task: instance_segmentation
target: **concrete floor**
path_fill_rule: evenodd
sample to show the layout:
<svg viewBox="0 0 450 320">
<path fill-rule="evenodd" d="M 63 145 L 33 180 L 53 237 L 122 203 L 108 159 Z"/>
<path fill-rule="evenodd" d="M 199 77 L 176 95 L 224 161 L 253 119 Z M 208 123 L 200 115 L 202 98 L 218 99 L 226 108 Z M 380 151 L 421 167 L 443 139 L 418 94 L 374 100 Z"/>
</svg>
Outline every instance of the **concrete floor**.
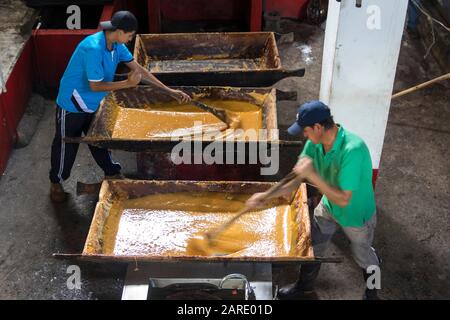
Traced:
<svg viewBox="0 0 450 320">
<path fill-rule="evenodd" d="M 438 84 L 429 88 L 393 101 L 391 107 L 376 192 L 379 217 L 375 240 L 375 246 L 383 259 L 381 297 L 385 299 L 448 299 L 450 295 L 450 218 L 450 153 L 448 149 L 450 110 L 448 85 Z M 96 201 L 94 196 L 75 197 L 75 181 L 93 182 L 101 180 L 102 175 L 85 146 L 81 146 L 71 177 L 64 185 L 72 196 L 66 205 L 54 206 L 48 199 L 48 176 L 51 142 L 54 131 L 54 109 L 52 101 L 46 101 L 46 111 L 30 144 L 13 152 L 6 171 L 0 181 L 0 299 L 120 299 L 126 267 L 122 264 L 99 265 L 52 258 L 54 252 L 77 253 L 82 251 Z M 318 97 L 323 39 L 323 30 L 319 27 L 284 20 L 282 32 L 296 31 L 294 43 L 279 45 L 283 65 L 288 68 L 305 66 L 307 70 L 304 78 L 283 80 L 276 86 L 282 89 L 298 89 L 300 102 Z M 344 263 L 324 265 L 317 283 L 317 299 L 360 299 L 363 289 L 360 270 L 351 259 L 346 241 L 342 234 L 337 233 L 327 255 L 344 256 Z M 394 92 L 442 74 L 431 59 L 422 60 L 424 50 L 419 42 L 411 42 L 406 35 L 403 41 Z M 283 138 L 283 132 L 295 117 L 297 102 L 283 102 L 278 105 L 278 119 Z M 69 290 L 65 284 L 68 278 L 67 267 L 73 264 L 81 266 L 81 290 Z M 114 152 L 115 157 L 123 164 L 125 174 L 135 173 L 134 155 L 123 152 Z M 273 278 L 281 285 L 295 278 L 296 268 L 290 267 L 285 270 L 276 270 Z M 283 156 L 282 173 L 290 170 L 300 149 Z"/>
</svg>

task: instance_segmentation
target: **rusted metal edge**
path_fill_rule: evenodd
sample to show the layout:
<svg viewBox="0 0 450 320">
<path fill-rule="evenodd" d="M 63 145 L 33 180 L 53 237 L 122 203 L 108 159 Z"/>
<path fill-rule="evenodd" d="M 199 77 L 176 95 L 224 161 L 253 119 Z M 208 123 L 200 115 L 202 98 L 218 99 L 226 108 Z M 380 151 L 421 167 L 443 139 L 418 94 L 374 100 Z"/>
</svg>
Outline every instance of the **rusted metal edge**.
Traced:
<svg viewBox="0 0 450 320">
<path fill-rule="evenodd" d="M 151 73 L 160 81 L 170 86 L 179 86 L 183 85 L 188 86 L 228 86 L 245 88 L 246 87 L 271 87 L 283 79 L 290 77 L 303 77 L 305 73 L 305 68 L 293 69 L 295 70 L 277 69 L 254 70 L 232 71 L 201 71 L 193 72 L 189 71 L 183 72 L 181 71 L 168 73 L 160 72 Z"/>
<path fill-rule="evenodd" d="M 137 139 L 133 140 L 129 139 L 117 139 L 113 140 L 109 139 L 93 137 L 66 137 L 62 139 L 67 143 L 84 143 L 103 148 L 124 150 L 127 151 L 141 151 L 155 151 L 160 149 L 162 151 L 169 151 L 177 144 L 181 142 L 191 142 L 193 143 L 200 140 L 191 139 L 182 139 L 173 141 L 169 139 L 159 140 L 151 140 Z M 259 140 L 257 141 L 233 141 L 237 144 L 242 144 L 249 145 L 253 143 L 259 144 L 266 143 L 270 146 L 295 147 L 300 147 L 304 145 L 304 141 L 284 140 L 277 140 L 273 141 L 267 140 Z M 203 146 L 207 146 L 211 143 L 219 141 L 213 140 L 201 140 Z M 222 141 L 222 143 L 229 143 L 229 141 Z M 236 147 L 234 151 L 237 151 Z"/>
<path fill-rule="evenodd" d="M 249 258 L 243 257 L 237 258 L 214 256 L 198 256 L 200 257 L 195 256 L 163 257 L 139 256 L 114 256 L 98 254 L 94 255 L 86 255 L 79 253 L 53 253 L 53 257 L 59 259 L 77 259 L 94 262 L 171 262 L 175 263 L 182 262 L 219 262 L 240 263 L 238 262 L 246 263 L 250 262 L 261 263 L 280 263 L 284 264 L 313 263 L 339 263 L 343 262 L 344 258 L 339 256 L 337 257 L 321 257 L 307 258 L 285 257 L 253 257 Z"/>
<path fill-rule="evenodd" d="M 218 189 L 224 190 L 224 186 L 230 187 L 226 191 L 231 192 L 244 189 L 249 193 L 265 190 L 276 183 L 272 182 L 235 181 L 213 181 L 203 182 L 179 180 L 181 181 L 141 180 L 132 181 L 122 180 L 105 180 L 101 185 L 101 189 L 99 193 L 99 201 L 97 204 L 92 221 L 98 221 L 98 224 L 91 225 L 83 253 L 56 253 L 52 256 L 56 258 L 74 258 L 97 262 L 181 262 L 185 261 L 206 262 L 249 262 L 286 263 L 310 263 L 314 262 L 333 263 L 343 262 L 341 257 L 315 257 L 311 254 L 294 257 L 290 256 L 282 257 L 260 257 L 262 256 L 245 257 L 209 256 L 211 257 L 197 256 L 150 256 L 146 255 L 130 256 L 117 256 L 109 254 L 93 253 L 87 253 L 89 239 L 95 239 L 92 235 L 98 233 L 98 229 L 102 227 L 102 220 L 104 220 L 105 206 L 111 198 L 123 192 L 128 192 L 123 188 L 133 185 L 133 190 L 137 190 L 134 196 L 140 196 L 140 192 L 142 193 L 143 188 L 158 190 L 157 192 L 172 191 L 175 185 L 185 189 L 194 185 L 201 189 L 206 187 L 211 191 Z M 304 204 L 306 203 L 306 189 L 303 183 L 299 189 L 301 198 L 297 199 Z M 302 212 L 302 217 L 309 220 L 307 216 L 309 211 Z M 162 185 L 166 187 L 161 189 Z M 216 189 L 210 189 L 212 186 Z"/>
</svg>

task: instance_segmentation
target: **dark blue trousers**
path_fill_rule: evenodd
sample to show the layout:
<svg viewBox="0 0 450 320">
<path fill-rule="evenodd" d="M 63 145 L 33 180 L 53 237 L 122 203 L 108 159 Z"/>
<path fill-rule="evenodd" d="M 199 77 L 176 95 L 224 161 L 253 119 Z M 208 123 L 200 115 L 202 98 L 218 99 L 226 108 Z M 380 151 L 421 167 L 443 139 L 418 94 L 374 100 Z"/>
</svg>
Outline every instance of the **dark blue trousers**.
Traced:
<svg viewBox="0 0 450 320">
<path fill-rule="evenodd" d="M 94 117 L 95 113 L 75 113 L 69 112 L 57 106 L 56 109 L 56 129 L 51 150 L 51 169 L 49 175 L 51 183 L 59 183 L 69 178 L 78 150 L 79 144 L 75 143 L 64 143 L 63 137 L 80 137 L 87 132 Z M 89 145 L 90 152 L 98 165 L 100 166 L 106 175 L 114 175 L 120 173 L 121 167 L 119 163 L 113 161 L 108 150 Z"/>
</svg>

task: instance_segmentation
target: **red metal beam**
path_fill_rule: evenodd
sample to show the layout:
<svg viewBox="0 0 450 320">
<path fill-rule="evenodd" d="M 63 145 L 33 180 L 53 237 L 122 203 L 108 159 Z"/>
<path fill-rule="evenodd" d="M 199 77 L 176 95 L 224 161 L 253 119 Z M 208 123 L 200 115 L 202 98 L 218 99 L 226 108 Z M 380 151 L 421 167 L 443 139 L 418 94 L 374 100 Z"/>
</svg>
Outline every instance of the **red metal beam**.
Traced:
<svg viewBox="0 0 450 320">
<path fill-rule="evenodd" d="M 6 82 L 6 86 L 7 92 L 2 94 L 2 104 L 10 132 L 11 137 L 15 139 L 17 135 L 16 128 L 24 112 L 32 91 L 33 79 L 32 52 L 32 40 L 28 39 L 24 46 L 20 55 L 11 72 Z"/>
<path fill-rule="evenodd" d="M 251 0 L 250 6 L 250 20 L 249 27 L 251 32 L 254 32 L 261 31 L 262 21 L 262 10 L 263 12 L 262 4 L 262 0 Z"/>
<path fill-rule="evenodd" d="M 147 0 L 148 7 L 149 29 L 149 33 L 161 33 L 161 27 L 162 17 L 172 21 L 189 21 L 212 20 L 244 20 L 248 21 L 248 29 L 251 31 L 260 31 L 262 23 L 262 0 L 250 0 L 243 2 L 239 1 L 221 0 L 198 0 L 194 1 L 180 0 L 176 1 L 170 0 Z"/>
<path fill-rule="evenodd" d="M 160 0 L 148 0 L 148 8 L 149 28 L 149 32 L 152 33 L 160 33 L 161 31 L 161 7 Z"/>
<path fill-rule="evenodd" d="M 373 169 L 373 175 L 372 180 L 373 188 L 375 188 L 377 179 L 379 173 L 379 169 Z"/>
<path fill-rule="evenodd" d="M 275 12 L 275 11 L 279 13 L 281 17 L 284 17 L 298 19 L 302 18 L 306 16 L 306 8 L 309 0 L 266 0 L 266 7 L 264 8 L 265 12 Z"/>
<path fill-rule="evenodd" d="M 33 79 L 32 56 L 32 41 L 30 38 L 24 45 L 23 49 L 8 78 L 5 84 L 7 91 L 0 95 L 0 174 L 4 172 L 10 154 L 15 140 L 17 136 L 17 126 L 25 110 L 32 91 Z"/>
<path fill-rule="evenodd" d="M 6 168 L 7 163 L 13 146 L 13 142 L 10 130 L 4 109 L 3 104 L 3 98 L 4 94 L 1 94 L 0 97 L 0 177 Z"/>
</svg>

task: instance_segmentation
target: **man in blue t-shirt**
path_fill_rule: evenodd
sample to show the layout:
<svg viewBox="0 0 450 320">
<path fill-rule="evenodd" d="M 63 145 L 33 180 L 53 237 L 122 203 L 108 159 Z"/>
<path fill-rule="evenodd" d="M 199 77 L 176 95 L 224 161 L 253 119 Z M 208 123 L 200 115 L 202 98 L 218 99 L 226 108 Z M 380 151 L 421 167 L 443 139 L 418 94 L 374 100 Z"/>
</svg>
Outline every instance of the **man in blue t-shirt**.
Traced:
<svg viewBox="0 0 450 320">
<path fill-rule="evenodd" d="M 64 137 L 79 137 L 88 130 L 102 99 L 111 91 L 133 87 L 139 84 L 142 78 L 169 94 L 180 103 L 189 102 L 191 98 L 182 91 L 170 89 L 158 80 L 146 69 L 133 60 L 133 56 L 125 45 L 134 37 L 138 25 L 135 16 L 127 11 L 117 11 L 110 20 L 100 24 L 103 30 L 87 37 L 79 43 L 71 58 L 60 82 L 60 86 L 56 102 L 56 131 L 52 145 L 50 179 L 51 183 L 50 194 L 51 200 L 55 202 L 64 202 L 67 197 L 61 183 L 69 177 L 78 149 L 78 143 L 64 143 Z M 96 162 L 103 170 L 106 178 L 116 178 L 121 177 L 121 166 L 112 160 L 111 155 L 108 150 L 88 145 L 90 150 Z M 121 62 L 125 63 L 131 70 L 127 80 L 113 82 L 117 65 Z"/>
</svg>

